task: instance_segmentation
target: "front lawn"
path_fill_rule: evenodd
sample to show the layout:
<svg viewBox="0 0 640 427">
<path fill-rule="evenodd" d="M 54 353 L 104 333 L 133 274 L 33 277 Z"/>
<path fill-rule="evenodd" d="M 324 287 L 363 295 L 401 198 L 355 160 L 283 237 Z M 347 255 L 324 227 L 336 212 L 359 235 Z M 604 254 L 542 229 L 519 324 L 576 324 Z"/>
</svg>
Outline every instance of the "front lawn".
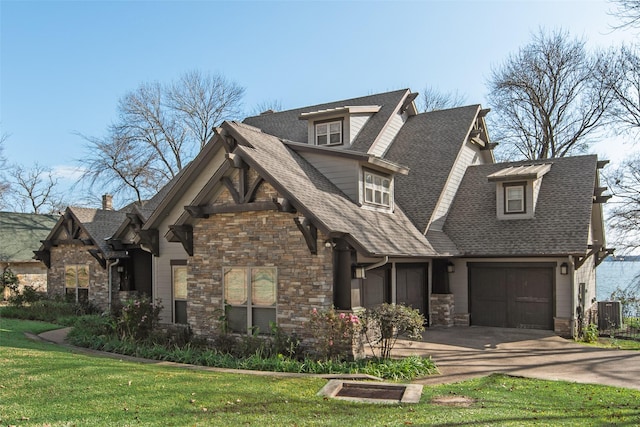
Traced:
<svg viewBox="0 0 640 427">
<path fill-rule="evenodd" d="M 23 331 L 38 333 L 53 328 L 52 324 L 0 319 L 0 365 L 2 369 L 0 380 L 0 425 L 37 426 L 161 426 L 254 425 L 300 426 L 469 425 L 640 425 L 640 391 L 600 386 L 523 379 L 497 375 L 457 384 L 425 387 L 421 402 L 416 405 L 368 405 L 327 399 L 315 395 L 326 382 L 316 378 L 290 378 L 197 371 L 153 364 L 140 364 L 76 354 L 62 347 L 28 340 Z M 442 403 L 431 403 L 438 398 Z"/>
</svg>

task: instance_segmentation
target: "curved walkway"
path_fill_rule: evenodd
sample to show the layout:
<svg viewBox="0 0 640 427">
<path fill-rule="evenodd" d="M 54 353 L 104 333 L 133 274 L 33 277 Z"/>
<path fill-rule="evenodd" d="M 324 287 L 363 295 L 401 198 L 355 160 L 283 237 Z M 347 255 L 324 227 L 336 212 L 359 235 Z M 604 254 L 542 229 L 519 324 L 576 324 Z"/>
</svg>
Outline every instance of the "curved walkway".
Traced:
<svg viewBox="0 0 640 427">
<path fill-rule="evenodd" d="M 609 350 L 582 345 L 560 337 L 549 331 L 480 327 L 455 327 L 451 328 L 428 328 L 422 342 L 399 341 L 394 349 L 395 355 L 411 355 L 432 356 L 441 374 L 418 379 L 412 382 L 426 385 L 456 382 L 497 373 L 547 380 L 562 380 L 581 383 L 589 383 L 629 388 L 640 390 L 640 351 Z M 76 351 L 142 362 L 209 370 L 235 372 L 239 371 L 154 361 L 73 347 Z M 58 344 L 66 345 L 65 340 L 69 327 L 40 334 L 41 339 Z M 252 374 L 279 375 L 272 372 L 245 371 Z M 285 374 L 289 376 L 298 374 Z"/>
</svg>

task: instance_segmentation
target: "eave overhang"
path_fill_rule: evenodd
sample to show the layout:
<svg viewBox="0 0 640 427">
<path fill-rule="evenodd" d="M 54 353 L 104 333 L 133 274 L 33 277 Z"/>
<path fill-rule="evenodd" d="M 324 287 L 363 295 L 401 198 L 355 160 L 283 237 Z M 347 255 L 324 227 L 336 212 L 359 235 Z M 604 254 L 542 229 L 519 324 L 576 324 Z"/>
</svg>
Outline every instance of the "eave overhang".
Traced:
<svg viewBox="0 0 640 427">
<path fill-rule="evenodd" d="M 317 146 L 285 140 L 282 140 L 283 143 L 294 151 L 300 153 L 308 152 L 309 153 L 314 153 L 354 160 L 378 167 L 397 174 L 406 175 L 409 173 L 410 169 L 403 165 L 372 155 L 365 153 L 348 150 Z"/>
<path fill-rule="evenodd" d="M 299 115 L 299 120 L 322 119 L 322 118 L 355 114 L 370 114 L 377 113 L 382 107 L 378 105 L 367 105 L 365 106 L 346 106 L 327 109 L 312 111 L 308 112 L 304 112 Z"/>
</svg>

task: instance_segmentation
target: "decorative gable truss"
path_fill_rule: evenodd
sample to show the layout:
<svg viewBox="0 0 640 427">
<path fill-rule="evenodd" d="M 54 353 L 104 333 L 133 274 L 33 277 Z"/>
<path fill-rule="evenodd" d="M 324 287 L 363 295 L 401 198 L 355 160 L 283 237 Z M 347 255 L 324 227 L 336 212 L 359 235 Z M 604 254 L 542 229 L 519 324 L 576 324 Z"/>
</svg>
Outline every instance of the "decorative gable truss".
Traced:
<svg viewBox="0 0 640 427">
<path fill-rule="evenodd" d="M 259 172 L 252 168 L 238 155 L 228 151 L 235 148 L 237 142 L 228 136 L 223 139 L 226 152 L 226 161 L 216 172 L 194 200 L 193 204 L 185 206 L 185 210 L 190 217 L 169 227 L 168 240 L 180 242 L 189 255 L 193 256 L 193 227 L 190 223 L 192 219 L 208 218 L 212 215 L 227 213 L 236 213 L 256 211 L 273 211 L 291 213 L 298 212 L 289 199 L 281 196 L 277 190 L 265 180 Z M 311 253 L 317 255 L 317 228 L 308 218 L 294 216 L 293 220 L 300 231 L 303 235 Z"/>
<path fill-rule="evenodd" d="M 42 245 L 38 251 L 34 251 L 36 259 L 40 260 L 49 268 L 51 267 L 50 250 L 54 247 L 64 244 L 73 245 L 96 246 L 94 241 L 85 231 L 78 220 L 68 211 L 63 214 L 60 222 L 56 225 L 49 239 L 41 241 Z M 106 260 L 103 253 L 98 249 L 89 249 L 89 253 L 104 267 L 106 266 Z"/>
<path fill-rule="evenodd" d="M 606 166 L 610 162 L 607 160 L 599 160 L 596 165 L 598 173 L 596 179 L 596 183 L 593 194 L 593 198 L 592 221 L 595 228 L 596 235 L 602 235 L 594 240 L 592 244 L 588 245 L 588 252 L 582 256 L 575 256 L 574 259 L 575 268 L 580 268 L 590 256 L 594 256 L 594 261 L 596 267 L 608 256 L 614 254 L 615 248 L 606 248 L 602 243 L 604 240 L 604 227 L 602 217 L 602 211 L 601 204 L 606 203 L 612 196 L 603 193 L 609 188 L 600 186 L 599 170 Z"/>
<path fill-rule="evenodd" d="M 491 143 L 489 137 L 488 133 L 486 129 L 485 117 L 491 110 L 488 108 L 479 111 L 475 121 L 474 122 L 472 130 L 470 131 L 468 139 L 470 143 L 479 146 L 481 150 L 493 150 L 497 145 L 497 143 Z"/>
</svg>

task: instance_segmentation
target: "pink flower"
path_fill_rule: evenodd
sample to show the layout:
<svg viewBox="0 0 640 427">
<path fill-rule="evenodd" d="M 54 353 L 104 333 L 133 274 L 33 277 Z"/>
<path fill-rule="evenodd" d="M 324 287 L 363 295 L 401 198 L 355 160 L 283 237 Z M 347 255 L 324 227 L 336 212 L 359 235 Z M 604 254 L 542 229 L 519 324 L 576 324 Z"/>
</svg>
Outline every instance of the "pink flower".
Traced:
<svg viewBox="0 0 640 427">
<path fill-rule="evenodd" d="M 340 319 L 344 319 L 346 317 L 345 313 L 340 313 L 340 316 L 339 314 Z"/>
<path fill-rule="evenodd" d="M 313 314 L 317 314 L 317 309 L 315 308 L 313 308 L 312 311 Z"/>
</svg>

